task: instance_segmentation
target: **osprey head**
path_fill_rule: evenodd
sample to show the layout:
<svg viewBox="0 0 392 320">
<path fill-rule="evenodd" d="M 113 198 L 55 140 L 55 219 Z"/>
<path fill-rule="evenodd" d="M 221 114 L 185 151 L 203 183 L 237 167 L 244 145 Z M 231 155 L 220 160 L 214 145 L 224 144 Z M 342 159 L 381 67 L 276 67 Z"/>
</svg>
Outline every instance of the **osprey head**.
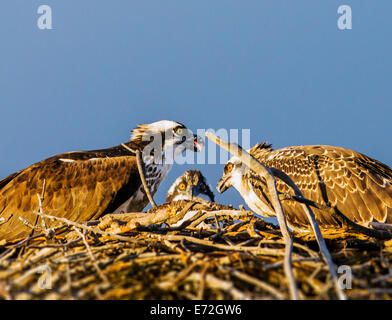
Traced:
<svg viewBox="0 0 392 320">
<path fill-rule="evenodd" d="M 217 185 L 217 189 L 219 193 L 223 193 L 229 188 L 233 186 L 238 190 L 242 189 L 241 188 L 242 179 L 244 175 L 249 169 L 236 157 L 232 157 L 227 163 L 224 168 L 223 174 Z"/>
<path fill-rule="evenodd" d="M 184 174 L 177 178 L 168 191 L 167 196 L 166 202 L 176 201 L 181 200 L 191 200 L 195 197 L 202 194 L 208 196 L 211 201 L 214 202 L 214 195 L 206 181 L 205 177 L 197 170 L 187 170 Z"/>
<path fill-rule="evenodd" d="M 242 182 L 244 175 L 251 170 L 245 165 L 236 157 L 234 155 L 227 163 L 224 168 L 223 176 L 219 181 L 217 186 L 217 190 L 222 193 L 232 186 L 236 188 L 240 193 L 243 189 L 243 184 Z M 273 151 L 272 146 L 266 142 L 262 142 L 264 143 L 259 143 L 247 151 L 249 153 L 253 156 L 257 158 L 262 154 Z"/>
<path fill-rule="evenodd" d="M 194 134 L 184 125 L 174 121 L 163 120 L 147 124 L 140 124 L 136 129 L 132 130 L 131 141 L 142 146 L 145 151 L 149 152 L 155 156 L 159 153 L 172 153 L 173 157 L 180 155 L 183 151 L 188 150 L 196 152 L 201 151 L 204 145 L 203 139 L 200 137 Z"/>
</svg>

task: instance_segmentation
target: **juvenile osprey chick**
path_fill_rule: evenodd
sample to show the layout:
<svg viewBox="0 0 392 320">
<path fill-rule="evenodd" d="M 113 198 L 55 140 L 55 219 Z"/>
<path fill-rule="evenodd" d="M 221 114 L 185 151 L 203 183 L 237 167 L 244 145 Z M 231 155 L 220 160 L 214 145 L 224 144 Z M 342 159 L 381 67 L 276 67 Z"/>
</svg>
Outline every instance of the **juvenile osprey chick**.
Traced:
<svg viewBox="0 0 392 320">
<path fill-rule="evenodd" d="M 191 200 L 201 194 L 208 196 L 211 202 L 214 202 L 214 195 L 201 172 L 197 170 L 188 170 L 182 175 L 176 179 L 169 189 L 167 195 L 166 202 L 169 202 L 181 200 Z"/>
<path fill-rule="evenodd" d="M 392 169 L 382 163 L 367 156 L 349 149 L 322 145 L 288 147 L 274 151 L 269 144 L 263 143 L 255 146 L 249 150 L 250 154 L 267 167 L 279 169 L 288 175 L 300 189 L 305 197 L 318 203 L 335 207 L 349 219 L 359 224 L 365 225 L 372 221 L 392 223 Z M 263 216 L 274 216 L 275 212 L 270 200 L 266 182 L 240 162 L 238 158 L 232 157 L 225 166 L 223 175 L 218 184 L 217 189 L 221 193 L 233 186 L 241 195 L 251 210 Z M 283 208 L 290 226 L 294 228 L 309 228 L 309 223 L 301 204 L 296 201 L 282 201 Z M 337 226 L 339 223 L 327 212 L 313 208 L 315 214 L 320 225 L 325 228 Z M 279 179 L 276 179 L 278 192 L 293 194 L 292 190 Z"/>
</svg>

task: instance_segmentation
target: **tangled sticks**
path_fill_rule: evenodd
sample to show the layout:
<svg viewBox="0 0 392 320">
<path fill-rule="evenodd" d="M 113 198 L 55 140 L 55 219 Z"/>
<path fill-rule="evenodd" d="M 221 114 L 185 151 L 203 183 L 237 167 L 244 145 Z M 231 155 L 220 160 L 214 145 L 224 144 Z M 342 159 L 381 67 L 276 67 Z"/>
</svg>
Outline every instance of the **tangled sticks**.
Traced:
<svg viewBox="0 0 392 320">
<path fill-rule="evenodd" d="M 283 266 L 287 252 L 284 239 L 277 228 L 256 217 L 249 211 L 235 209 L 217 204 L 188 201 L 181 201 L 159 206 L 147 213 L 134 213 L 113 215 L 96 222 L 78 223 L 60 218 L 58 228 L 47 234 L 54 235 L 51 239 L 45 237 L 45 232 L 12 244 L 0 245 L 0 299 L 287 299 L 292 297 L 288 287 L 289 282 Z M 384 248 L 364 235 L 335 230 L 335 233 L 324 233 L 336 263 L 340 265 L 350 265 L 352 270 L 352 289 L 346 292 L 353 299 L 392 299 L 390 268 L 392 264 L 392 241 L 384 242 Z M 299 299 L 338 299 L 328 268 L 315 249 L 315 242 L 309 233 L 305 235 L 293 233 L 292 263 Z M 185 209 L 197 211 L 195 215 L 177 227 L 169 227 L 168 223 L 175 224 Z M 59 219 L 48 214 L 44 214 L 46 220 Z"/>
</svg>

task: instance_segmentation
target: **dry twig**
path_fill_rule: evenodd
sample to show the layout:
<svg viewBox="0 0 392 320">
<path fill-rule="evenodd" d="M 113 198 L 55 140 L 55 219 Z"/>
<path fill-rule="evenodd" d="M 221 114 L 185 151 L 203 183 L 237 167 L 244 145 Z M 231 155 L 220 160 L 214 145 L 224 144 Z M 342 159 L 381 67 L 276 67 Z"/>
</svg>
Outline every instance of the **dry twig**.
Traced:
<svg viewBox="0 0 392 320">
<path fill-rule="evenodd" d="M 141 152 L 138 150 L 133 150 L 126 145 L 124 144 L 122 144 L 123 147 L 129 151 L 135 154 L 140 177 L 143 187 L 150 202 L 153 208 L 156 208 L 157 206 L 151 194 L 146 182 L 144 169 L 143 162 L 141 155 Z"/>
<path fill-rule="evenodd" d="M 206 136 L 220 146 L 239 158 L 242 162 L 257 173 L 266 180 L 272 204 L 276 211 L 276 215 L 284 238 L 286 249 L 284 268 L 289 282 L 289 286 L 292 299 L 298 300 L 299 298 L 297 287 L 292 268 L 292 259 L 293 241 L 292 236 L 288 228 L 287 222 L 283 210 L 278 194 L 274 177 L 269 168 L 266 167 L 259 162 L 248 153 L 236 144 L 223 141 L 211 133 L 207 131 Z"/>
</svg>

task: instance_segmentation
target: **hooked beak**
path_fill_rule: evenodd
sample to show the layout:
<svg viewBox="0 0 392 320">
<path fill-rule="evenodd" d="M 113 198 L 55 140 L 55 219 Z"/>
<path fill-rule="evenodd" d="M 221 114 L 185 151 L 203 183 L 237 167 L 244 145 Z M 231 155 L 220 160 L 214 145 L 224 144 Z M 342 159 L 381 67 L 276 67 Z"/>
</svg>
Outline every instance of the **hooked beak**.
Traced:
<svg viewBox="0 0 392 320">
<path fill-rule="evenodd" d="M 229 188 L 230 188 L 230 185 L 228 185 L 228 181 L 230 180 L 231 176 L 229 175 L 224 175 L 219 181 L 217 185 L 217 189 L 219 193 L 223 193 L 224 192 Z"/>
<path fill-rule="evenodd" d="M 195 152 L 199 152 L 203 149 L 204 145 L 204 143 L 203 139 L 199 136 L 195 134 L 193 136 L 193 151 Z"/>
</svg>

